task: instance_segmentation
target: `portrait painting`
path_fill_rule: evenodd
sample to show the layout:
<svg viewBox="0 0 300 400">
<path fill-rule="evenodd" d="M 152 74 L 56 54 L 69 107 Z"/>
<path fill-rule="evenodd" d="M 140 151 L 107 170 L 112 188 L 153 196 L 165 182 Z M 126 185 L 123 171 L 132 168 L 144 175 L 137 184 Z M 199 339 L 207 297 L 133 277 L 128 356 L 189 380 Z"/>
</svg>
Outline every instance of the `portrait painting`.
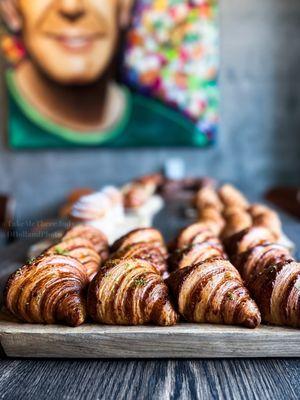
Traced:
<svg viewBox="0 0 300 400">
<path fill-rule="evenodd" d="M 7 106 L 7 141 L 10 148 L 17 149 L 60 148 L 77 147 L 96 147 L 189 146 L 202 147 L 214 142 L 217 136 L 219 100 L 218 75 L 219 58 L 218 53 L 219 38 L 218 15 L 218 4 L 211 0 L 135 0 L 0 0 L 1 30 L 1 48 L 5 63 L 5 78 Z"/>
</svg>

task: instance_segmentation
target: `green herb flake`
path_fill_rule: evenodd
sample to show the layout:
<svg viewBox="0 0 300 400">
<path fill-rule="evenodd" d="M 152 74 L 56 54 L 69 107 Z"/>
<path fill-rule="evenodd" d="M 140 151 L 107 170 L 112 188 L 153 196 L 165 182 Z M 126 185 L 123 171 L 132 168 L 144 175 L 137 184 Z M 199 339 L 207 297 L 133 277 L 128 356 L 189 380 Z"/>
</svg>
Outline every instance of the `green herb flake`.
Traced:
<svg viewBox="0 0 300 400">
<path fill-rule="evenodd" d="M 137 286 L 141 287 L 145 285 L 146 284 L 146 280 L 143 278 L 138 278 L 134 280 L 134 285 Z"/>
<path fill-rule="evenodd" d="M 228 299 L 232 301 L 233 299 L 234 301 L 234 297 L 233 293 L 229 292 L 227 294 Z"/>
<path fill-rule="evenodd" d="M 56 246 L 55 249 L 55 254 L 60 255 L 68 255 L 69 253 L 68 251 L 64 249 L 59 246 Z"/>
<path fill-rule="evenodd" d="M 15 273 L 15 277 L 18 277 L 22 275 L 22 268 L 19 268 Z"/>
</svg>

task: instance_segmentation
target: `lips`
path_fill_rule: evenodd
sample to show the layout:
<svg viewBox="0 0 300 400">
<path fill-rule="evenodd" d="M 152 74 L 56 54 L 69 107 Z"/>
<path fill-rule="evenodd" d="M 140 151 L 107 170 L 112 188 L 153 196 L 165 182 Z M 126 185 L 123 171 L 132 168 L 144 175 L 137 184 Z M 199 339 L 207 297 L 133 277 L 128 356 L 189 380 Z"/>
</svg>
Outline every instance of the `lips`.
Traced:
<svg viewBox="0 0 300 400">
<path fill-rule="evenodd" d="M 63 46 L 66 50 L 73 51 L 83 51 L 89 49 L 94 43 L 96 41 L 103 37 L 105 35 L 100 34 L 80 35 L 58 35 L 48 34 L 47 36 L 54 40 Z"/>
</svg>

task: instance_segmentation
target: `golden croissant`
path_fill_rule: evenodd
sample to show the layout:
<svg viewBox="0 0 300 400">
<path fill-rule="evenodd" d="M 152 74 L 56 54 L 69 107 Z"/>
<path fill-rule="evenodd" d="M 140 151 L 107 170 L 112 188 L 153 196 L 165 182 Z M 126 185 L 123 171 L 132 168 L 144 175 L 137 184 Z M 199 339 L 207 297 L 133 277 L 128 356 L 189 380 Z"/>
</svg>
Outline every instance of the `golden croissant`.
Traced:
<svg viewBox="0 0 300 400">
<path fill-rule="evenodd" d="M 217 235 L 221 235 L 223 239 L 229 238 L 235 234 L 253 226 L 265 227 L 271 231 L 278 242 L 282 235 L 282 229 L 281 222 L 276 212 L 264 205 L 260 204 L 252 204 L 251 206 L 245 196 L 237 189 L 231 185 L 225 184 L 217 191 L 212 187 L 200 189 L 197 195 L 197 205 L 199 220 L 209 225 Z"/>
<path fill-rule="evenodd" d="M 215 208 L 211 206 L 207 206 L 198 210 L 198 220 L 207 225 L 213 232 L 216 236 L 219 236 L 225 226 L 225 221 L 223 216 L 220 211 L 219 211 Z"/>
<path fill-rule="evenodd" d="M 252 226 L 253 224 L 252 219 L 248 211 L 239 207 L 230 207 L 224 210 L 223 214 L 225 221 L 225 225 L 221 235 L 223 239 L 230 237 L 239 232 Z"/>
<path fill-rule="evenodd" d="M 296 327 L 300 327 L 300 263 L 295 262 L 288 249 L 283 246 L 273 242 L 268 229 L 253 227 L 237 234 L 228 240 L 227 247 L 232 260 L 240 272 L 248 287 L 260 308 L 263 320 L 266 322 L 277 325 L 284 325 Z"/>
<path fill-rule="evenodd" d="M 206 186 L 200 189 L 199 189 L 197 193 L 194 201 L 195 205 L 198 210 L 201 210 L 205 208 L 213 208 L 218 211 L 221 212 L 223 208 L 223 205 L 217 193 L 213 187 L 209 186 Z"/>
<path fill-rule="evenodd" d="M 156 268 L 158 272 L 162 274 L 167 271 L 167 253 L 166 249 L 161 244 L 155 243 L 142 242 L 140 243 L 136 243 L 128 246 L 116 252 L 112 258 L 113 259 L 139 259 L 144 260 L 149 262 Z"/>
<path fill-rule="evenodd" d="M 238 208 L 246 210 L 249 206 L 249 203 L 245 196 L 238 190 L 233 186 L 229 184 L 224 184 L 218 191 L 218 193 L 219 197 L 225 208 Z"/>
<path fill-rule="evenodd" d="M 254 204 L 249 207 L 249 212 L 253 220 L 253 226 L 261 226 L 266 228 L 270 230 L 274 235 L 277 241 L 282 235 L 282 225 L 279 217 L 277 213 L 266 206 L 259 204 Z"/>
<path fill-rule="evenodd" d="M 179 313 L 189 322 L 228 324 L 241 325 L 251 328 L 257 327 L 260 323 L 260 313 L 255 303 L 250 297 L 237 270 L 233 266 L 230 262 L 225 260 L 211 259 L 211 260 L 177 270 L 171 274 L 167 281 L 177 301 Z"/>
<path fill-rule="evenodd" d="M 167 250 L 165 246 L 164 241 L 160 232 L 153 228 L 140 228 L 130 232 L 122 237 L 113 244 L 112 249 L 114 252 L 112 259 L 140 259 L 148 261 L 156 268 L 159 273 L 164 274 L 167 270 Z"/>
<path fill-rule="evenodd" d="M 150 323 L 163 326 L 167 326 L 177 324 L 178 316 L 171 303 L 169 297 L 168 288 L 155 268 L 148 262 L 143 260 L 124 259 L 108 261 L 105 265 L 91 282 L 88 293 L 88 310 L 93 320 L 100 323 L 122 325 L 138 325 Z"/>
<path fill-rule="evenodd" d="M 109 254 L 109 247 L 107 237 L 99 230 L 89 225 L 80 224 L 75 226 L 67 230 L 61 239 L 62 241 L 70 239 L 81 238 L 88 240 L 93 244 L 95 251 L 99 253 L 101 258 L 103 261 L 107 259 Z"/>
<path fill-rule="evenodd" d="M 186 247 L 182 249 L 178 249 L 172 253 L 172 254 L 169 258 L 169 266 L 171 271 L 193 265 L 212 259 L 228 259 L 224 251 L 222 246 L 217 244 L 211 244 L 207 242 L 203 243 L 196 243 Z"/>
<path fill-rule="evenodd" d="M 188 226 L 181 231 L 176 240 L 174 245 L 172 247 L 177 249 L 181 249 L 185 247 L 188 247 L 194 244 L 207 242 L 213 244 L 219 245 L 220 241 L 219 239 L 208 224 L 202 222 L 198 222 Z"/>
<path fill-rule="evenodd" d="M 82 324 L 86 318 L 86 309 L 85 290 L 88 283 L 88 279 L 84 268 L 80 262 L 73 258 L 61 255 L 40 256 L 30 264 L 24 266 L 11 275 L 7 283 L 4 293 L 4 303 L 8 311 L 12 313 L 18 319 L 25 322 L 46 324 L 63 323 L 72 326 L 77 326 Z"/>
<path fill-rule="evenodd" d="M 188 322 L 202 322 L 232 324 L 239 324 L 251 328 L 257 327 L 260 323 L 260 313 L 255 303 L 250 297 L 236 268 L 227 260 L 221 242 L 209 229 L 205 229 L 205 224 L 200 222 L 192 225 L 183 230 L 176 240 L 177 248 L 170 259 L 171 266 L 174 270 L 167 281 L 177 301 L 179 312 Z"/>
<path fill-rule="evenodd" d="M 223 241 L 227 252 L 230 258 L 233 258 L 238 255 L 245 252 L 250 248 L 252 248 L 260 244 L 269 243 L 274 243 L 274 235 L 267 229 L 263 227 L 251 227 L 241 231 Z"/>
<path fill-rule="evenodd" d="M 129 209 L 133 208 L 137 208 L 145 204 L 149 199 L 153 195 L 154 195 L 158 188 L 163 182 L 163 176 L 160 174 L 154 174 L 150 175 L 146 175 L 124 186 L 122 190 L 123 196 L 124 206 Z"/>
<path fill-rule="evenodd" d="M 49 255 L 54 254 L 66 255 L 74 258 L 81 262 L 85 269 L 88 276 L 91 281 L 100 268 L 102 261 L 100 255 L 96 252 L 95 248 L 92 243 L 88 239 L 78 238 L 69 238 L 71 239 L 66 239 L 60 242 L 46 250 L 45 254 Z"/>
<path fill-rule="evenodd" d="M 139 228 L 134 230 L 123 236 L 114 243 L 111 248 L 111 251 L 114 252 L 121 250 L 133 244 L 145 242 L 150 243 L 158 243 L 164 245 L 164 241 L 162 236 L 160 232 L 153 228 Z"/>
</svg>

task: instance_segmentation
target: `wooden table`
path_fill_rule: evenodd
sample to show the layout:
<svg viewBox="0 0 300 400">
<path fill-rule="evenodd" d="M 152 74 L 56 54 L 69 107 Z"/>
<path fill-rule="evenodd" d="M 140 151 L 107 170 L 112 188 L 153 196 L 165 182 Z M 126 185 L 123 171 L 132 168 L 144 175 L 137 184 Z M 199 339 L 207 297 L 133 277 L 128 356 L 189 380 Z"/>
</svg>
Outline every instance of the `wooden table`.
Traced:
<svg viewBox="0 0 300 400">
<path fill-rule="evenodd" d="M 300 359 L 208 360 L 104 360 L 18 360 L 6 359 L 3 353 L 0 362 L 0 399 L 78 399 L 184 399 L 188 398 L 211 399 L 299 399 L 300 369 Z M 23 241 L 0 251 L 0 281 L 2 285 L 8 275 L 25 256 L 29 243 Z M 300 224 L 294 220 L 283 216 L 286 233 L 296 244 L 300 249 Z M 171 218 L 165 213 L 163 218 L 158 218 L 158 224 L 167 236 L 182 224 L 183 220 Z M 164 224 L 168 217 L 168 225 Z"/>
</svg>

